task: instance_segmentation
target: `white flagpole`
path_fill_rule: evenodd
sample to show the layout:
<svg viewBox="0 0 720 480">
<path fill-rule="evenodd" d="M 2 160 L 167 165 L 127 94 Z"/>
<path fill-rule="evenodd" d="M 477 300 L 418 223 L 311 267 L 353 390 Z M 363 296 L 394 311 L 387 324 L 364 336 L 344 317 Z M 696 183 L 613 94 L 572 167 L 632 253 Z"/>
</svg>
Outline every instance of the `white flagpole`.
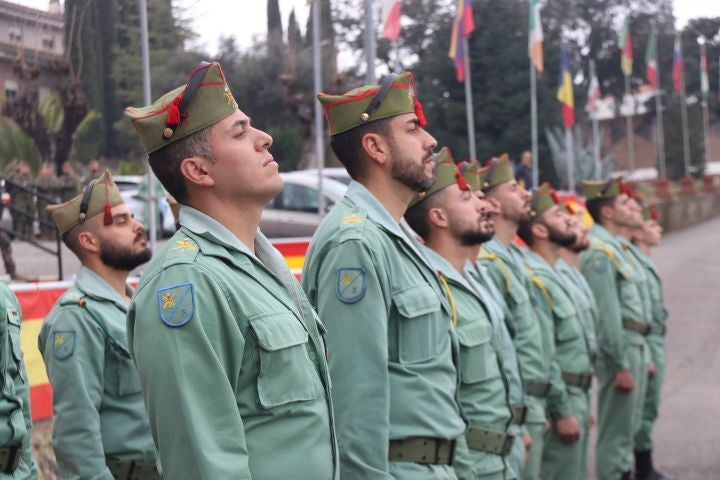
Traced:
<svg viewBox="0 0 720 480">
<path fill-rule="evenodd" d="M 465 85 L 466 109 L 469 151 L 471 160 L 477 160 L 477 156 L 475 136 L 475 129 L 473 103 L 471 77 L 469 53 L 469 43 L 467 37 L 463 36 L 462 40 L 463 44 L 463 58 L 465 73 L 465 77 L 464 81 Z"/>
<path fill-rule="evenodd" d="M 685 70 L 683 64 L 683 69 L 681 73 L 681 90 L 680 94 L 681 98 L 681 119 L 682 125 L 683 147 L 684 176 L 690 176 L 691 171 L 690 154 L 687 109 L 685 88 Z M 681 56 L 682 56 L 682 45 L 680 33 L 677 33 L 678 42 Z"/>
<path fill-rule="evenodd" d="M 568 191 L 575 193 L 575 164 L 573 144 L 572 132 L 572 128 L 565 128 L 565 139 L 567 156 L 566 157 L 567 166 L 568 182 Z"/>
<path fill-rule="evenodd" d="M 150 62 L 149 57 L 149 42 L 147 12 L 147 7 L 146 0 L 139 0 L 140 27 L 141 37 L 141 55 L 143 78 L 143 89 L 144 101 L 146 105 L 150 105 L 152 101 L 151 96 Z M 155 185 L 156 179 L 149 165 L 149 158 L 146 157 L 147 168 L 146 179 L 148 187 L 148 191 L 146 199 L 149 207 L 148 212 L 150 218 L 144 220 L 149 230 L 148 234 L 151 251 L 155 252 L 157 243 L 157 218 L 155 193 L 156 189 Z"/>
<path fill-rule="evenodd" d="M 365 32 L 365 38 L 366 74 L 366 84 L 373 85 L 377 83 L 375 70 L 376 50 L 376 26 L 374 18 L 375 18 L 372 0 L 364 0 Z"/>
<path fill-rule="evenodd" d="M 538 146 L 538 132 L 537 103 L 536 72 L 535 66 L 531 57 L 530 59 L 530 75 L 531 97 L 531 136 L 532 166 L 532 188 L 534 189 L 538 187 L 539 183 L 539 169 Z"/>
<path fill-rule="evenodd" d="M 593 141 L 593 157 L 595 165 L 595 179 L 601 179 L 600 145 L 599 132 L 599 122 L 597 116 L 597 103 L 591 113 L 589 111 L 592 125 Z M 591 83 L 596 76 L 595 64 L 592 59 L 590 62 L 590 67 Z"/>
<path fill-rule="evenodd" d="M 319 192 L 318 213 L 322 216 L 325 210 L 323 188 L 324 146 L 323 115 L 320 102 L 314 101 L 314 108 L 315 146 L 316 159 L 316 163 L 318 170 L 318 188 Z M 313 30 L 312 34 L 313 50 L 313 87 L 316 92 L 322 92 L 322 63 L 320 39 L 321 25 L 321 0 L 316 0 L 311 4 L 312 12 Z"/>
<path fill-rule="evenodd" d="M 661 179 L 667 179 L 667 167 L 665 154 L 664 133 L 663 108 L 661 94 L 661 87 L 659 66 L 658 64 L 656 77 L 657 89 L 655 93 L 656 119 L 656 144 L 658 164 L 658 172 Z M 654 35 L 656 64 L 657 64 L 657 54 L 658 50 L 657 45 L 657 35 Z M 653 30 L 655 30 L 655 20 L 653 20 Z"/>
</svg>

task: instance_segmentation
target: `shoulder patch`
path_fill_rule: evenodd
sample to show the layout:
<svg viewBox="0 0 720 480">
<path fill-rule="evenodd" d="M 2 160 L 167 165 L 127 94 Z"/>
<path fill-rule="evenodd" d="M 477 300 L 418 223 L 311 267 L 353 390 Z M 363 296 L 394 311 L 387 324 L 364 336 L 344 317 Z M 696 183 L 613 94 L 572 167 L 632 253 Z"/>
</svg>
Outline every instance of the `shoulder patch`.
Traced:
<svg viewBox="0 0 720 480">
<path fill-rule="evenodd" d="M 362 299 L 366 292 L 366 273 L 364 269 L 358 268 L 341 268 L 337 270 L 336 294 L 340 300 L 346 303 L 355 303 Z"/>
<path fill-rule="evenodd" d="M 75 347 L 76 332 L 73 330 L 60 330 L 52 332 L 52 353 L 55 358 L 59 360 L 64 360 L 71 357 L 74 353 Z"/>
<path fill-rule="evenodd" d="M 192 283 L 189 282 L 164 288 L 158 289 L 156 295 L 161 319 L 168 327 L 177 328 L 184 326 L 191 320 L 194 315 L 195 310 L 194 297 L 194 288 Z"/>
<path fill-rule="evenodd" d="M 608 268 L 608 261 L 607 257 L 603 256 L 596 256 L 592 260 L 592 268 L 598 273 L 605 273 Z"/>
</svg>

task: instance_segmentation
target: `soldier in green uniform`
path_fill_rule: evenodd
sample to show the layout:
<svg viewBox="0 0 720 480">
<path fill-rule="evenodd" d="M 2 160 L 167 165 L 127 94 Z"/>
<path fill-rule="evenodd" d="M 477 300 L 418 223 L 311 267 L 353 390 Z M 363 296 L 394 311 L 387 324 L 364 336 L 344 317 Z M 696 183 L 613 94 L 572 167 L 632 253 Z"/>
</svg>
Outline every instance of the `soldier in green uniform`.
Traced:
<svg viewBox="0 0 720 480">
<path fill-rule="evenodd" d="M 69 479 L 160 479 L 155 467 L 155 456 L 147 416 L 143 403 L 138 374 L 129 352 L 125 327 L 125 317 L 133 291 L 126 284 L 129 272 L 150 259 L 151 255 L 142 225 L 134 219 L 107 171 L 97 181 L 87 186 L 82 194 L 62 204 L 49 205 L 48 209 L 67 246 L 79 259 L 82 265 L 73 286 L 59 299 L 44 322 L 39 337 L 39 346 L 53 390 L 53 406 L 54 414 L 53 445 L 61 477 Z"/>
<path fill-rule="evenodd" d="M 652 449 L 653 445 L 652 436 L 654 425 L 658 415 L 661 390 L 665 372 L 666 362 L 665 343 L 666 323 L 668 314 L 664 304 L 662 285 L 662 280 L 655 264 L 650 255 L 652 249 L 660 245 L 663 231 L 658 219 L 657 210 L 653 207 L 645 207 L 643 211 L 643 221 L 642 226 L 633 232 L 633 242 L 637 247 L 639 251 L 638 259 L 648 276 L 652 306 L 652 329 L 646 338 L 648 345 L 652 362 L 655 368 L 648 380 L 646 396 L 644 403 L 641 427 L 635 436 L 634 444 L 636 465 L 635 474 L 635 480 L 661 480 L 665 477 L 655 470 L 652 458 Z"/>
<path fill-rule="evenodd" d="M 82 182 L 83 185 L 87 184 L 90 181 L 96 178 L 100 175 L 101 171 L 101 166 L 99 160 L 93 159 L 88 163 L 87 168 L 86 175 L 83 177 Z"/>
<path fill-rule="evenodd" d="M 499 213 L 494 217 L 496 236 L 483 246 L 478 262 L 486 267 L 511 312 L 508 327 L 515 345 L 524 387 L 527 410 L 525 428 L 533 440 L 522 477 L 529 480 L 539 480 L 546 421 L 545 410 L 545 400 L 550 390 L 550 363 L 547 351 L 550 341 L 544 334 L 533 306 L 539 300 L 532 297 L 533 291 L 524 265 L 523 256 L 518 247 L 513 244 L 519 224 L 529 218 L 530 208 L 530 194 L 517 184 L 509 158 L 505 155 L 491 161 L 482 186 L 485 194 L 499 205 Z"/>
<path fill-rule="evenodd" d="M 165 479 L 337 480 L 338 473 L 329 378 L 322 335 L 325 330 L 281 255 L 258 230 L 262 208 L 283 189 L 277 165 L 269 151 L 273 138 L 252 126 L 249 117 L 238 108 L 218 63 L 202 63 L 191 73 L 188 82 L 144 108 L 127 108 L 126 113 L 132 120 L 156 176 L 180 204 L 180 228 L 155 257 L 144 274 L 129 311 L 127 321 L 130 348 L 138 368 L 151 429 Z"/>
<path fill-rule="evenodd" d="M 414 195 L 431 187 L 433 178 L 435 140 L 424 128 L 426 121 L 415 93 L 412 73 L 388 76 L 381 85 L 364 86 L 341 95 L 319 94 L 330 128 L 332 149 L 353 179 L 344 198 L 329 212 L 316 231 L 305 259 L 302 282 L 304 288 L 328 329 L 327 338 L 341 456 L 341 478 L 437 480 L 455 479 L 452 464 L 455 441 L 467 428 L 457 399 L 457 338 L 451 323 L 450 308 L 434 270 L 400 221 Z"/>
<path fill-rule="evenodd" d="M 6 284 L 0 282 L 0 306 L 3 312 L 3 319 L 0 323 L 0 375 L 2 380 L 0 386 L 0 480 L 37 480 L 38 475 L 37 467 L 31 455 L 32 423 L 29 393 L 29 383 L 22 352 L 20 331 L 22 322 L 22 314 L 18 300 Z"/>
<path fill-rule="evenodd" d="M 57 191 L 61 201 L 65 202 L 76 196 L 79 192 L 81 188 L 81 180 L 75 173 L 71 163 L 69 161 L 65 161 L 61 167 L 61 174 L 58 178 L 58 182 Z"/>
<path fill-rule="evenodd" d="M 599 387 L 598 410 L 597 476 L 599 480 L 629 479 L 632 465 L 633 438 L 640 425 L 640 417 L 647 381 L 646 342 L 644 337 L 649 323 L 644 305 L 642 277 L 634 266 L 619 239 L 621 232 L 632 227 L 635 223 L 632 201 L 618 178 L 605 181 L 584 181 L 583 186 L 587 209 L 595 222 L 591 230 L 591 247 L 581 254 L 581 270 L 594 294 L 599 312 L 597 339 L 599 350 L 596 362 L 596 371 Z"/>
<path fill-rule="evenodd" d="M 516 351 L 508 327 L 512 322 L 512 315 L 502 295 L 496 287 L 485 266 L 477 262 L 482 244 L 471 247 L 465 270 L 468 275 L 475 281 L 479 289 L 487 295 L 485 305 L 491 313 L 494 328 L 497 333 L 498 344 L 501 351 L 502 365 L 508 386 L 508 400 L 512 406 L 513 416 L 512 424 L 507 431 L 516 437 L 511 453 L 506 458 L 506 462 L 519 479 L 522 475 L 527 455 L 533 440 L 524 428 L 527 412 L 525 397 Z M 485 197 L 482 191 L 482 185 L 489 168 L 481 166 L 476 160 L 462 164 L 463 177 L 479 197 L 486 200 L 485 207 L 490 217 L 486 220 L 494 233 L 495 228 L 493 219 L 500 213 L 498 204 Z"/>
<path fill-rule="evenodd" d="M 26 161 L 22 161 L 17 164 L 15 173 L 10 178 L 10 182 L 6 188 L 10 195 L 13 207 L 11 211 L 12 220 L 15 237 L 22 239 L 27 239 L 32 233 L 33 221 L 35 212 L 34 205 L 34 197 L 32 192 L 33 182 L 30 165 Z"/>
<path fill-rule="evenodd" d="M 465 436 L 459 439 L 454 468 L 460 480 L 500 480 L 517 478 L 505 458 L 512 450 L 516 438 L 508 431 L 512 421 L 512 408 L 509 402 L 507 382 L 504 371 L 500 333 L 495 327 L 502 319 L 491 320 L 492 311 L 487 296 L 465 271 L 469 256 L 476 246 L 492 238 L 494 232 L 485 201 L 479 198 L 458 170 L 448 148 L 443 148 L 438 157 L 435 182 L 429 190 L 418 196 L 405 215 L 408 225 L 426 241 L 422 250 L 436 270 L 453 308 L 452 319 L 460 344 L 460 402 L 471 426 Z"/>
<path fill-rule="evenodd" d="M 37 217 L 39 222 L 40 236 L 43 239 L 52 239 L 55 230 L 52 225 L 52 220 L 47 210 L 47 206 L 51 203 L 47 199 L 40 196 L 51 197 L 55 195 L 59 184 L 57 179 L 54 174 L 52 165 L 44 162 L 34 184 L 38 194 L 36 205 Z"/>
<path fill-rule="evenodd" d="M 590 345 L 586 323 L 576 305 L 572 290 L 568 289 L 556 268 L 561 248 L 570 246 L 577 240 L 569 217 L 559 204 L 556 194 L 548 184 L 543 184 L 532 196 L 531 218 L 519 225 L 518 234 L 530 249 L 524 256 L 534 285 L 543 301 L 536 309 L 541 320 L 543 329 L 548 331 L 553 341 L 550 348 L 551 364 L 551 387 L 547 400 L 547 413 L 552 426 L 545 435 L 542 459 L 542 478 L 548 480 L 587 479 L 587 471 L 583 471 L 583 461 L 586 454 L 590 411 L 589 391 L 592 380 L 592 365 Z"/>
</svg>

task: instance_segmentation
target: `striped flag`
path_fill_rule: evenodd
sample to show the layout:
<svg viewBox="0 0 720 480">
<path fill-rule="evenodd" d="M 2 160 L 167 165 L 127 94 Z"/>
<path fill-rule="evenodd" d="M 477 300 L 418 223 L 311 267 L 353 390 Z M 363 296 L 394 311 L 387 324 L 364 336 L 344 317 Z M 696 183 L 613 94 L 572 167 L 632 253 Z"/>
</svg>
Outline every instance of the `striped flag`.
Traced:
<svg viewBox="0 0 720 480">
<path fill-rule="evenodd" d="M 659 85 L 658 76 L 657 51 L 656 50 L 656 35 L 655 28 L 653 25 L 648 41 L 645 54 L 646 72 L 646 78 L 648 82 L 653 89 L 657 89 Z"/>
<path fill-rule="evenodd" d="M 459 82 L 464 82 L 465 78 L 464 47 L 463 39 L 467 37 L 474 31 L 475 27 L 472 5 L 472 0 L 457 0 L 457 12 L 453 23 L 449 53 L 449 57 L 454 60 L 456 71 L 456 77 Z"/>
<path fill-rule="evenodd" d="M 569 62 L 566 45 L 563 42 L 562 49 L 562 64 L 560 79 L 560 85 L 557 92 L 557 98 L 562 104 L 562 108 L 563 124 L 566 129 L 572 128 L 575 123 L 574 99 L 572 81 L 572 76 L 570 70 Z"/>
<path fill-rule="evenodd" d="M 591 60 L 591 73 L 588 92 L 587 98 L 587 102 L 585 108 L 588 113 L 594 113 L 597 107 L 597 103 L 601 97 L 601 92 L 599 82 L 594 68 L 594 64 Z"/>
<path fill-rule="evenodd" d="M 674 47 L 672 76 L 674 90 L 678 93 L 683 93 L 683 78 L 684 63 L 682 55 L 682 50 L 680 33 L 677 32 Z"/>
<path fill-rule="evenodd" d="M 383 34 L 390 42 L 394 42 L 399 38 L 401 31 L 401 26 L 400 22 L 401 14 L 401 0 L 383 0 L 382 9 Z"/>
<path fill-rule="evenodd" d="M 618 46 L 622 52 L 621 57 L 621 67 L 624 75 L 629 77 L 632 73 L 634 56 L 633 53 L 632 39 L 630 29 L 629 17 L 626 17 L 619 33 L 618 42 Z"/>
<path fill-rule="evenodd" d="M 709 94 L 709 88 L 708 67 L 707 62 L 706 47 L 704 43 L 701 47 L 701 58 L 700 69 L 701 91 L 703 96 L 707 98 Z"/>
<path fill-rule="evenodd" d="M 543 48 L 543 40 L 544 40 L 541 21 L 539 0 L 531 0 L 529 16 L 529 38 L 528 51 L 530 59 L 538 72 L 542 73 L 544 69 Z"/>
</svg>

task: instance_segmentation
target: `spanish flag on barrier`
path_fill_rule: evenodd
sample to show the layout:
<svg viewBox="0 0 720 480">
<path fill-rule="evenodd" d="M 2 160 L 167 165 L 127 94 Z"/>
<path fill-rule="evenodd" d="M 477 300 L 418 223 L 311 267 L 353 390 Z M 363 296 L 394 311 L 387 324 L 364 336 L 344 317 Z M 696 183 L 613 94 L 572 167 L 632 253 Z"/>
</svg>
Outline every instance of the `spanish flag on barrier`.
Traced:
<svg viewBox="0 0 720 480">
<path fill-rule="evenodd" d="M 563 125 L 567 129 L 572 128 L 575 122 L 574 97 L 572 83 L 572 76 L 570 70 L 569 62 L 566 45 L 563 42 L 562 49 L 562 57 L 560 83 L 557 94 L 557 98 L 562 104 Z"/>
<path fill-rule="evenodd" d="M 453 23 L 449 53 L 449 57 L 454 60 L 456 71 L 456 77 L 459 82 L 464 82 L 465 78 L 464 45 L 463 39 L 469 36 L 475 30 L 475 25 L 472 4 L 472 0 L 457 0 L 457 12 Z"/>
</svg>

